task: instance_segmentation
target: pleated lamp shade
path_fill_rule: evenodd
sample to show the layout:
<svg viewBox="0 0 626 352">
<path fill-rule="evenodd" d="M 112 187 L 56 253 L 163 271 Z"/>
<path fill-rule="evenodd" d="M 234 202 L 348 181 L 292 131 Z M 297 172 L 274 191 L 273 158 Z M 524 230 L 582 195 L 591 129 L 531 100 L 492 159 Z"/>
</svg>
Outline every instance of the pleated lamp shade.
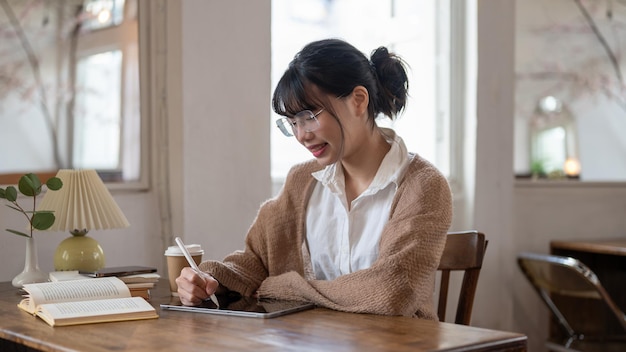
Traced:
<svg viewBox="0 0 626 352">
<path fill-rule="evenodd" d="M 98 242 L 94 239 L 86 235 L 88 231 L 95 230 L 125 228 L 129 226 L 128 221 L 95 170 L 77 170 L 63 169 L 58 172 L 56 177 L 60 178 L 63 184 L 60 190 L 46 193 L 37 209 L 54 211 L 55 221 L 49 230 L 70 231 L 73 236 L 61 242 L 55 253 L 54 260 L 55 270 L 68 270 L 91 271 L 99 270 L 105 266 L 104 254 Z"/>
</svg>

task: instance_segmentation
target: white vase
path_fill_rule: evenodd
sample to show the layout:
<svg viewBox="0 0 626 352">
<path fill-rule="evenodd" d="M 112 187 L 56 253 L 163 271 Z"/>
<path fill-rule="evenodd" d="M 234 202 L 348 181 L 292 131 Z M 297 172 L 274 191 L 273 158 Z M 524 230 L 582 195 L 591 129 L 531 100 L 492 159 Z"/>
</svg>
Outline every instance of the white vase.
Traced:
<svg viewBox="0 0 626 352">
<path fill-rule="evenodd" d="M 20 288 L 25 284 L 43 282 L 49 281 L 49 277 L 48 273 L 44 272 L 39 269 L 36 242 L 35 244 L 34 238 L 30 237 L 26 241 L 25 263 L 23 271 L 12 279 L 12 286 Z"/>
</svg>

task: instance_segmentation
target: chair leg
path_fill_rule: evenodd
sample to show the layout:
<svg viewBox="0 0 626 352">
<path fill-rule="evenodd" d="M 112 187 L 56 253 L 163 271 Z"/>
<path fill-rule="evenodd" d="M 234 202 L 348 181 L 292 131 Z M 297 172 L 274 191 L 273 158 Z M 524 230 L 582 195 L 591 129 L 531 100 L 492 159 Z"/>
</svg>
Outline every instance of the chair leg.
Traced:
<svg viewBox="0 0 626 352">
<path fill-rule="evenodd" d="M 575 349 L 570 348 L 553 342 L 549 341 L 545 343 L 545 346 L 549 352 L 582 352 L 582 351 Z"/>
</svg>

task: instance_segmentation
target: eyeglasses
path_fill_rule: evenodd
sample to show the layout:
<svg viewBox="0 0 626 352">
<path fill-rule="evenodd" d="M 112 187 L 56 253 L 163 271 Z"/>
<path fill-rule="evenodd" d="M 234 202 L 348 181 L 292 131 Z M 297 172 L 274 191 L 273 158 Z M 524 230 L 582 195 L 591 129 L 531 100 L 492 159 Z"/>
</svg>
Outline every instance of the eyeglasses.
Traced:
<svg viewBox="0 0 626 352">
<path fill-rule="evenodd" d="M 277 126 L 285 136 L 289 137 L 297 135 L 298 131 L 311 132 L 317 130 L 320 126 L 319 122 L 316 117 L 325 109 L 321 109 L 316 113 L 314 113 L 310 110 L 304 110 L 289 118 L 285 117 L 276 120 L 276 124 Z"/>
</svg>

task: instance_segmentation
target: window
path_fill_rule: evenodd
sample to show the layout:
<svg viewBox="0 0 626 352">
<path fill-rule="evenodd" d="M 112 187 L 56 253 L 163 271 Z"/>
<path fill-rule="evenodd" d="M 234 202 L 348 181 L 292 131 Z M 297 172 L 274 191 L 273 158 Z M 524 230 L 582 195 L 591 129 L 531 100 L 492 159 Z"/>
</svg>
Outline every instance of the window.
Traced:
<svg viewBox="0 0 626 352">
<path fill-rule="evenodd" d="M 455 96 L 451 91 L 451 70 L 450 49 L 451 27 L 455 24 L 450 20 L 452 3 L 448 1 L 378 0 L 305 0 L 296 2 L 285 0 L 272 0 L 272 89 L 276 85 L 291 59 L 303 46 L 312 41 L 332 37 L 344 39 L 354 45 L 369 57 L 371 51 L 380 46 L 384 46 L 402 57 L 408 64 L 410 99 L 403 114 L 393 124 L 386 118 L 379 120 L 380 125 L 394 128 L 404 140 L 409 150 L 417 153 L 434 163 L 446 176 L 451 177 L 454 170 L 459 170 L 451 162 L 452 143 L 462 143 L 457 139 L 452 140 L 451 132 L 462 119 L 462 111 L 451 119 L 451 104 Z M 271 170 L 276 192 L 282 183 L 289 169 L 295 163 L 313 158 L 295 139 L 284 137 L 276 127 L 271 128 Z M 272 120 L 279 117 L 272 113 Z"/>
<path fill-rule="evenodd" d="M 120 97 L 119 90 L 121 78 L 121 51 L 115 50 L 88 56 L 78 62 L 77 73 L 77 78 L 79 90 L 76 95 L 76 108 L 75 121 L 76 131 L 74 136 L 72 164 L 84 168 L 106 169 L 113 170 L 118 169 L 119 161 L 121 120 L 120 115 Z"/>
<path fill-rule="evenodd" d="M 86 0 L 83 7 L 85 20 L 81 24 L 81 31 L 77 48 L 76 83 L 76 94 L 71 144 L 71 163 L 73 168 L 93 168 L 98 170 L 103 178 L 130 180 L 136 180 L 139 176 L 140 163 L 136 162 L 140 155 L 139 105 L 138 67 L 136 1 L 112 0 Z"/>
<path fill-rule="evenodd" d="M 138 0 L 84 0 L 62 1 L 34 0 L 25 2 L 10 2 L 0 10 L 0 29 L 7 33 L 6 40 L 0 41 L 0 51 L 9 54 L 0 56 L 0 120 L 7 131 L 11 131 L 10 137 L 0 140 L 0 173 L 23 172 L 45 172 L 66 168 L 95 168 L 103 179 L 108 182 L 139 183 L 146 181 L 140 176 L 142 144 L 139 81 L 139 59 Z M 19 147 L 20 153 L 12 157 L 15 146 Z M 144 9 L 148 2 L 142 2 Z"/>
</svg>

